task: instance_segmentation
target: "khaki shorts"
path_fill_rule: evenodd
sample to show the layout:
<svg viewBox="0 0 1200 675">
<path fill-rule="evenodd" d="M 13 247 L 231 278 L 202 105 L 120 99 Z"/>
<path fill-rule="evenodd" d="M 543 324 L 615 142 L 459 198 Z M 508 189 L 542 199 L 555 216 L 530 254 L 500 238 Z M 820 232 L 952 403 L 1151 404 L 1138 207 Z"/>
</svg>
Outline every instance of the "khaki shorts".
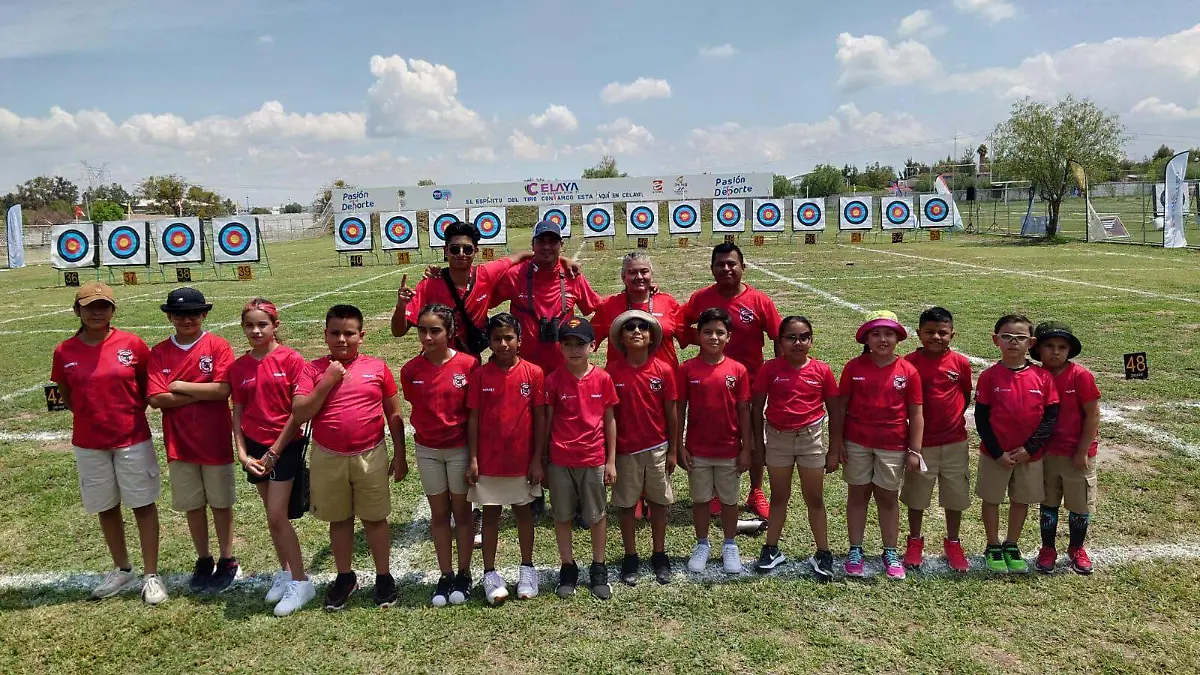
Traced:
<svg viewBox="0 0 1200 675">
<path fill-rule="evenodd" d="M 765 424 L 765 466 L 773 468 L 790 468 L 797 466 L 802 469 L 823 469 L 826 464 L 826 450 L 824 442 L 823 427 L 820 421 L 793 431 L 779 431 L 769 424 Z"/>
<path fill-rule="evenodd" d="M 130 508 L 138 508 L 155 503 L 161 495 L 161 483 L 160 471 L 154 447 L 150 439 L 128 447 L 112 450 L 98 450 L 74 448 L 80 490 L 84 510 L 89 513 L 105 512 L 122 504 Z"/>
<path fill-rule="evenodd" d="M 203 465 L 180 461 L 167 462 L 172 493 L 172 509 L 179 512 L 187 512 L 207 507 L 224 509 L 233 507 L 236 492 L 233 463 L 218 465 Z"/>
<path fill-rule="evenodd" d="M 923 448 L 922 455 L 928 471 L 923 474 L 918 472 L 906 473 L 900 499 L 905 506 L 916 511 L 930 508 L 935 481 L 939 490 L 939 506 L 946 510 L 964 511 L 970 506 L 971 500 L 969 490 L 969 452 L 967 440 L 962 442 Z"/>
<path fill-rule="evenodd" d="M 1089 458 L 1087 469 L 1082 471 L 1075 467 L 1071 457 L 1048 455 L 1042 460 L 1044 493 L 1043 505 L 1058 507 L 1062 502 L 1070 512 L 1081 514 L 1093 514 L 1096 506 L 1097 482 L 1096 457 Z"/>
<path fill-rule="evenodd" d="M 989 504 L 1004 504 L 1006 493 L 1011 503 L 1024 504 L 1042 503 L 1044 494 L 1042 461 L 1035 461 L 1019 464 L 1012 468 L 1006 468 L 989 455 L 980 452 L 976 484 L 976 495 Z"/>
<path fill-rule="evenodd" d="M 469 463 L 469 452 L 466 447 L 446 449 L 435 449 L 415 444 L 415 453 L 418 472 L 424 493 L 428 496 L 439 495 L 448 492 L 465 495 L 468 491 L 465 478 Z"/>
<path fill-rule="evenodd" d="M 843 468 L 843 477 L 848 485 L 857 486 L 872 484 L 889 491 L 898 491 L 902 486 L 905 470 L 906 452 L 868 448 L 846 440 L 845 444 L 848 458 Z"/>
<path fill-rule="evenodd" d="M 689 488 L 693 504 L 704 504 L 709 502 L 716 496 L 723 505 L 735 505 L 739 504 L 740 488 L 740 475 L 736 466 L 736 459 L 723 459 L 699 457 L 692 456 L 692 468 L 688 475 Z"/>
<path fill-rule="evenodd" d="M 476 485 L 469 488 L 467 493 L 469 501 L 480 506 L 522 506 L 530 503 L 536 498 L 542 495 L 542 488 L 540 484 L 530 484 L 524 476 L 513 477 L 479 476 Z"/>
<path fill-rule="evenodd" d="M 568 522 L 574 519 L 577 509 L 581 507 L 581 515 L 584 521 L 589 527 L 602 521 L 605 517 L 607 497 L 607 489 L 604 483 L 604 467 L 567 468 L 550 463 L 547 470 L 554 518 L 556 522 Z"/>
<path fill-rule="evenodd" d="M 362 521 L 385 521 L 391 512 L 389 463 L 386 441 L 382 441 L 376 447 L 358 455 L 348 456 L 332 453 L 313 441 L 310 459 L 310 494 L 311 510 L 314 517 L 325 522 L 340 522 L 356 516 Z"/>
<path fill-rule="evenodd" d="M 666 472 L 666 462 L 668 447 L 665 443 L 660 446 L 634 454 L 623 455 L 617 453 L 616 460 L 617 478 L 613 487 L 611 501 L 613 505 L 619 508 L 631 508 L 635 506 L 639 498 L 644 494 L 648 502 L 659 505 L 670 505 L 675 501 L 670 478 Z"/>
</svg>

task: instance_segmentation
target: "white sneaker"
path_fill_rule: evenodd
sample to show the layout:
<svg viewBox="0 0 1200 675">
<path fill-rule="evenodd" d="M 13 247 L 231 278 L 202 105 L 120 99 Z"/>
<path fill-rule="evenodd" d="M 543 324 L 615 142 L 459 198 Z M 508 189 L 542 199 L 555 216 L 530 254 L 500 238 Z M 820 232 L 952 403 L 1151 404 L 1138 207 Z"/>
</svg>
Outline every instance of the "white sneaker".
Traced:
<svg viewBox="0 0 1200 675">
<path fill-rule="evenodd" d="M 506 582 L 501 575 L 495 571 L 485 573 L 483 583 L 486 597 L 489 604 L 494 605 L 501 605 L 508 597 L 509 593 L 506 586 Z"/>
<path fill-rule="evenodd" d="M 288 586 L 292 581 L 292 576 L 290 571 L 281 569 L 274 574 L 270 588 L 265 597 L 265 601 L 269 604 L 276 604 L 282 599 Z"/>
<path fill-rule="evenodd" d="M 98 586 L 94 588 L 90 596 L 91 599 L 103 599 L 111 597 L 119 592 L 137 579 L 136 575 L 131 571 L 126 572 L 118 568 L 111 571 L 106 574 Z"/>
<path fill-rule="evenodd" d="M 146 574 L 143 579 L 141 596 L 145 603 L 152 606 L 160 604 L 168 599 L 168 594 L 164 583 L 159 575 L 155 574 Z"/>
<path fill-rule="evenodd" d="M 519 582 L 517 588 L 518 599 L 530 599 L 538 596 L 539 586 L 539 579 L 537 571 L 533 566 L 527 565 L 521 565 L 519 569 Z"/>
<path fill-rule="evenodd" d="M 686 566 L 688 570 L 694 573 L 700 573 L 704 571 L 711 553 L 711 548 L 709 544 L 698 542 L 694 547 Z"/>
<path fill-rule="evenodd" d="M 739 574 L 744 571 L 740 556 L 740 552 L 736 544 L 724 544 L 722 549 L 723 569 L 728 574 Z"/>
<path fill-rule="evenodd" d="M 315 588 L 310 578 L 303 581 L 292 581 L 288 583 L 281 599 L 274 609 L 275 616 L 280 617 L 288 616 L 301 608 L 315 597 Z"/>
</svg>

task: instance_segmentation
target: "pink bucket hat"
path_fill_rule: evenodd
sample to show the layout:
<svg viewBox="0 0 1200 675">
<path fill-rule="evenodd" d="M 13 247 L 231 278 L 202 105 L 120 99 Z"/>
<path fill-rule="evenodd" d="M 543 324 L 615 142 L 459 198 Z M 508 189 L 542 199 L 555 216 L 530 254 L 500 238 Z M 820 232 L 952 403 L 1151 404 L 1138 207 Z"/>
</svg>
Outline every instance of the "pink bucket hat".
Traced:
<svg viewBox="0 0 1200 675">
<path fill-rule="evenodd" d="M 866 321 L 861 325 L 856 334 L 856 341 L 861 344 L 866 344 L 866 339 L 869 332 L 876 328 L 890 328 L 896 332 L 900 341 L 907 339 L 907 332 L 895 313 L 884 310 L 869 313 Z"/>
</svg>

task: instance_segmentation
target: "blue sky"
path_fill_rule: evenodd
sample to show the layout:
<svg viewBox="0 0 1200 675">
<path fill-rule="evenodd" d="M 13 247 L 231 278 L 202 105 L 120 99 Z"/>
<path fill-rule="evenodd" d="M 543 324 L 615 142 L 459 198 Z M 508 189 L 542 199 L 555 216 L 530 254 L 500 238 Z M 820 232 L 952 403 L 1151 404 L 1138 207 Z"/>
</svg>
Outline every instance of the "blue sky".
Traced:
<svg viewBox="0 0 1200 675">
<path fill-rule="evenodd" d="M 902 162 L 908 156 L 927 161 L 981 142 L 1017 97 L 1088 96 L 1122 116 L 1132 136 L 1127 152 L 1140 157 L 1165 142 L 1175 147 L 1200 146 L 1200 0 L 1166 3 L 1133 11 L 1129 1 L 932 0 L 905 4 L 865 1 L 849 3 L 665 1 L 655 2 L 352 2 L 208 0 L 200 5 L 169 0 L 45 1 L 5 0 L 5 38 L 0 48 L 0 189 L 48 171 L 79 178 L 79 160 L 108 164 L 112 179 L 130 186 L 146 174 L 174 172 L 240 200 L 263 205 L 291 199 L 307 202 L 319 185 L 339 177 L 364 185 L 404 184 L 426 176 L 443 183 L 573 177 L 608 151 L 631 173 L 716 170 L 808 171 L 816 163 Z"/>
</svg>

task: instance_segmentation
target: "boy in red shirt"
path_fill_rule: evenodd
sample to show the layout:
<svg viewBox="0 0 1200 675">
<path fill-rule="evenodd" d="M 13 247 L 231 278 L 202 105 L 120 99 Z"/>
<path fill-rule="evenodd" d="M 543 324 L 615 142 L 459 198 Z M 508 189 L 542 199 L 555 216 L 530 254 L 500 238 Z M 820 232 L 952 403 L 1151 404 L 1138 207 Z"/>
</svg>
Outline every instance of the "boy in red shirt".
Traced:
<svg viewBox="0 0 1200 675">
<path fill-rule="evenodd" d="M 690 572 L 704 572 L 711 550 L 708 538 L 711 517 L 710 502 L 716 497 L 721 503 L 721 520 L 724 538 L 722 550 L 723 569 L 726 573 L 737 574 L 744 571 L 736 541 L 740 475 L 750 467 L 752 450 L 750 414 L 751 381 L 745 366 L 723 354 L 730 337 L 732 321 L 725 309 L 711 308 L 702 312 L 697 321 L 701 354 L 681 364 L 677 378 L 681 419 L 686 415 L 686 444 L 681 437 L 677 442 L 680 463 L 688 472 L 693 521 L 697 542 L 686 565 Z"/>
<path fill-rule="evenodd" d="M 962 512 L 970 506 L 968 437 L 964 414 L 972 393 L 971 365 L 965 356 L 949 349 L 955 333 L 952 313 L 940 307 L 933 307 L 921 313 L 917 332 L 922 346 L 904 358 L 917 369 L 922 384 L 924 429 L 922 444 L 922 454 L 927 471 L 906 473 L 900 500 L 908 509 L 909 534 L 903 561 L 906 568 L 917 570 L 923 562 L 923 544 L 922 527 L 924 511 L 930 507 L 935 482 L 939 487 L 939 505 L 945 510 L 946 532 L 943 547 L 949 567 L 957 573 L 970 570 L 959 537 Z"/>
<path fill-rule="evenodd" d="M 1041 504 L 1040 521 L 1042 544 L 1035 566 L 1042 573 L 1052 573 L 1057 556 L 1055 543 L 1060 503 L 1064 502 L 1069 511 L 1069 540 L 1068 555 L 1074 572 L 1086 575 L 1092 573 L 1092 564 L 1084 547 L 1090 516 L 1096 504 L 1096 462 L 1100 416 L 1099 402 L 1101 395 L 1093 374 L 1086 368 L 1072 361 L 1082 351 L 1081 343 L 1066 324 L 1044 321 L 1035 328 L 1036 350 L 1043 367 L 1051 373 L 1060 399 L 1058 420 L 1045 447 L 1043 470 L 1044 499 Z"/>
<path fill-rule="evenodd" d="M 229 372 L 234 360 L 232 348 L 225 339 L 203 330 L 203 322 L 212 307 L 197 288 L 183 287 L 170 292 L 162 308 L 175 328 L 175 334 L 155 346 L 151 352 L 148 370 L 148 402 L 152 407 L 162 409 L 163 432 L 172 492 L 172 508 L 186 513 L 190 533 L 198 557 L 189 585 L 193 592 L 221 592 L 240 578 L 240 566 L 232 553 L 235 488 Z M 211 510 L 219 547 L 219 557 L 215 563 L 210 551 L 206 506 Z"/>
<path fill-rule="evenodd" d="M 612 485 L 616 477 L 616 427 L 614 409 L 619 400 L 612 379 L 607 372 L 590 364 L 587 358 L 595 346 L 594 330 L 585 318 L 572 316 L 565 320 L 559 330 L 559 342 L 565 365 L 546 377 L 547 431 L 543 447 L 547 449 L 548 462 L 547 477 L 552 498 L 556 540 L 562 565 L 556 594 L 563 598 L 573 595 L 578 581 L 578 568 L 573 555 L 573 520 L 579 506 L 582 520 L 590 529 L 592 544 L 589 591 L 597 598 L 608 599 L 611 595 L 605 562 L 606 528 L 605 515 L 607 486 Z"/>
<path fill-rule="evenodd" d="M 980 376 L 977 386 L 975 412 L 976 425 L 981 441 L 975 494 L 982 499 L 982 513 L 988 545 L 984 555 L 988 569 L 997 573 L 1027 573 L 1029 569 L 1017 544 L 1027 516 L 1029 504 L 1041 502 L 1044 496 L 1042 456 L 1058 417 L 1059 399 L 1053 378 L 1048 371 L 1031 363 L 1026 357 L 1036 341 L 1032 334 L 1033 323 L 1025 315 L 1011 314 L 999 318 L 994 327 L 993 342 L 1002 352 L 1002 360 L 985 370 Z M 1002 543 L 999 538 L 999 506 L 1007 495 L 1010 500 L 1007 537 Z"/>
<path fill-rule="evenodd" d="M 620 524 L 625 553 L 621 568 L 621 580 L 628 585 L 637 585 L 640 562 L 637 553 L 635 507 L 644 494 L 649 505 L 653 548 L 651 563 L 659 584 L 670 583 L 671 567 L 665 549 L 668 506 L 675 501 L 670 479 L 676 464 L 678 427 L 675 375 L 671 367 L 652 355 L 664 342 L 663 329 L 650 313 L 640 310 L 629 310 L 617 316 L 609 328 L 609 342 L 624 354 L 624 359 L 610 361 L 606 369 L 613 380 L 619 400 L 615 410 L 617 433 L 616 478 L 611 501 L 620 511 Z"/>
<path fill-rule="evenodd" d="M 358 587 L 356 574 L 351 570 L 355 516 L 361 520 L 376 571 L 374 601 L 378 607 L 390 607 L 399 597 L 389 568 L 390 536 L 387 519 L 391 510 L 389 476 L 398 483 L 408 474 L 405 438 L 399 390 L 388 365 L 381 359 L 358 353 L 364 338 L 362 311 L 351 305 L 334 305 L 326 314 L 324 336 L 331 355 L 312 361 L 302 373 L 293 402 L 293 415 L 297 425 L 312 421 L 312 440 L 310 496 L 312 515 L 329 523 L 330 543 L 338 576 L 326 592 L 325 610 L 341 610 Z M 389 463 L 384 430 L 385 424 L 392 438 L 395 453 Z"/>
</svg>

